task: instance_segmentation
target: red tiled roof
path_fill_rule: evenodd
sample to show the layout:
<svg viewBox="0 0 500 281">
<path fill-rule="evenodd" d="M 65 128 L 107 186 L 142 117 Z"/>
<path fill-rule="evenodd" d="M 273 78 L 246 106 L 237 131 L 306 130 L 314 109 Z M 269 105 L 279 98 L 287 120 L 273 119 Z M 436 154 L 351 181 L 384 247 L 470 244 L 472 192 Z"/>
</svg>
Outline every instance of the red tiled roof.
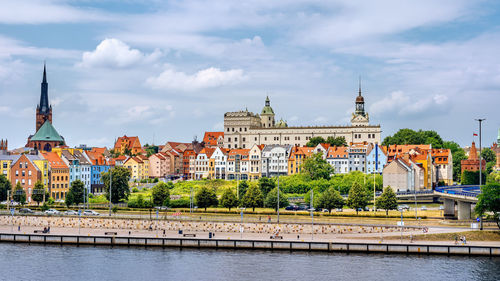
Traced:
<svg viewBox="0 0 500 281">
<path fill-rule="evenodd" d="M 57 153 L 53 152 L 41 152 L 42 156 L 47 160 L 51 168 L 68 168 L 68 167 L 63 160 L 59 157 Z"/>
<path fill-rule="evenodd" d="M 224 137 L 224 132 L 205 132 L 205 134 L 203 140 L 204 143 L 209 146 L 217 146 L 217 139 L 220 137 Z"/>
</svg>

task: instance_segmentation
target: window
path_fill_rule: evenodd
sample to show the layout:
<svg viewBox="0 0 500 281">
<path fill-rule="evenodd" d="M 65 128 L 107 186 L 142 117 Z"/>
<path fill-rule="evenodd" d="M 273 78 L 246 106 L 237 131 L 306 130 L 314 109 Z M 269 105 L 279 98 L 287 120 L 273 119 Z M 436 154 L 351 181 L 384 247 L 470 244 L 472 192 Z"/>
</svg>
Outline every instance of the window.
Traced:
<svg viewBox="0 0 500 281">
<path fill-rule="evenodd" d="M 31 170 L 29 170 L 28 173 L 29 176 L 33 175 L 32 174 Z"/>
</svg>

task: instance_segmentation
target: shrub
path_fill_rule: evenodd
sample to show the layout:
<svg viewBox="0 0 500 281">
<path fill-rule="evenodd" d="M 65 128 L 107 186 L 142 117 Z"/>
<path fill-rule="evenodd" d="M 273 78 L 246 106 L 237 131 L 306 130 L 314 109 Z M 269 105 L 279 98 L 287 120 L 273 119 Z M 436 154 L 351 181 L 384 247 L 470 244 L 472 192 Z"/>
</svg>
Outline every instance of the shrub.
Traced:
<svg viewBox="0 0 500 281">
<path fill-rule="evenodd" d="M 140 191 L 139 190 L 137 187 L 133 187 L 135 188 L 132 188 L 132 193 L 136 193 Z"/>
<path fill-rule="evenodd" d="M 189 198 L 188 197 L 184 197 L 177 200 L 171 200 L 170 203 L 170 207 L 173 208 L 189 208 L 190 202 Z"/>
</svg>

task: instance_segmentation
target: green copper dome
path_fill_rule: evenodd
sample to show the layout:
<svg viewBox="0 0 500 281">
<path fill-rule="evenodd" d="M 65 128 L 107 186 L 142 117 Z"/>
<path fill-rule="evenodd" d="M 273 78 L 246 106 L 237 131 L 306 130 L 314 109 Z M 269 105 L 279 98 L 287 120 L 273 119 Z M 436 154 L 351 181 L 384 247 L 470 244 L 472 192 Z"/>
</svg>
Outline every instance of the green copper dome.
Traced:
<svg viewBox="0 0 500 281">
<path fill-rule="evenodd" d="M 263 109 L 262 110 L 261 115 L 274 115 L 274 112 L 270 105 L 270 102 L 269 97 L 266 97 L 265 105 Z"/>
<path fill-rule="evenodd" d="M 63 142 L 64 140 L 58 133 L 56 130 L 49 121 L 46 121 L 39 129 L 31 139 L 31 141 L 58 141 Z"/>
<path fill-rule="evenodd" d="M 283 119 L 279 119 L 281 120 L 275 125 L 275 127 L 280 128 L 284 128 L 288 127 L 287 123 Z"/>
</svg>

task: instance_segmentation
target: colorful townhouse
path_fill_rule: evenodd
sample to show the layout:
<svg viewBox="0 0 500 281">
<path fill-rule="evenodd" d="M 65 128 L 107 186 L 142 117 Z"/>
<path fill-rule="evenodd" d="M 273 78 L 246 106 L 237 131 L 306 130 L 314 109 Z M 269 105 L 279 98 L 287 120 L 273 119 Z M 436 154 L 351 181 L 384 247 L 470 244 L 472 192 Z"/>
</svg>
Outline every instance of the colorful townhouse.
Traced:
<svg viewBox="0 0 500 281">
<path fill-rule="evenodd" d="M 138 155 L 144 152 L 138 137 L 137 136 L 131 137 L 124 135 L 123 137 L 119 137 L 116 141 L 114 147 L 114 151 L 119 153 L 123 155 Z"/>
<path fill-rule="evenodd" d="M 347 148 L 349 163 L 348 161 L 349 168 L 349 172 L 354 171 L 360 171 L 364 173 L 366 173 L 366 159 L 368 147 L 368 145 L 365 141 L 365 143 L 353 143 Z"/>
<path fill-rule="evenodd" d="M 69 168 L 70 175 L 69 180 L 69 184 L 71 187 L 72 182 L 76 180 L 81 180 L 81 169 L 78 158 L 73 155 L 69 150 L 62 150 L 61 154 L 61 158 Z"/>
<path fill-rule="evenodd" d="M 91 176 L 92 172 L 91 169 L 92 165 L 90 160 L 85 153 L 82 152 L 78 150 L 76 150 L 73 155 L 78 160 L 80 171 L 80 179 L 84 184 L 87 194 L 91 192 Z"/>
<path fill-rule="evenodd" d="M 26 202 L 29 204 L 33 202 L 32 199 L 33 191 L 36 181 L 42 181 L 42 172 L 34 162 L 35 159 L 39 159 L 39 155 L 33 155 L 21 154 L 18 158 L 11 163 L 10 180 L 13 187 L 12 192 L 14 192 L 14 189 L 17 184 L 20 183 L 26 195 Z"/>
<path fill-rule="evenodd" d="M 69 181 L 70 173 L 69 166 L 61 159 L 57 153 L 53 152 L 41 152 L 42 156 L 47 160 L 50 168 L 50 185 L 49 192 L 52 198 L 57 201 L 64 201 L 66 195 L 69 190 Z"/>
<path fill-rule="evenodd" d="M 435 170 L 436 178 L 436 182 L 444 182 L 445 185 L 453 185 L 453 163 L 452 154 L 450 149 L 432 149 L 432 155 L 434 164 L 436 168 Z"/>
<path fill-rule="evenodd" d="M 173 177 L 179 177 L 182 175 L 183 169 L 183 159 L 181 150 L 173 149 L 163 152 L 162 152 L 169 160 L 169 164 L 168 175 L 172 176 Z"/>
<path fill-rule="evenodd" d="M 206 147 L 205 147 L 197 154 L 195 162 L 195 179 L 197 180 L 209 178 L 210 170 L 214 170 L 214 161 L 210 161 L 211 157 L 213 154 L 216 148 Z"/>
<path fill-rule="evenodd" d="M 233 149 L 229 151 L 228 155 L 226 173 L 226 178 L 229 180 L 249 180 L 248 174 L 249 162 L 249 149 Z"/>
<path fill-rule="evenodd" d="M 347 147 L 344 147 L 330 146 L 326 155 L 326 160 L 332 167 L 334 171 L 334 174 L 344 174 L 349 172 L 349 167 L 348 160 L 349 162 Z"/>
<path fill-rule="evenodd" d="M 46 159 L 40 155 L 37 156 L 39 157 L 33 157 L 32 162 L 37 166 L 41 173 L 41 177 L 40 180 L 44 186 L 47 191 L 48 191 L 50 183 L 50 168 Z"/>
<path fill-rule="evenodd" d="M 249 155 L 249 179 L 252 180 L 258 180 L 262 175 L 262 150 L 263 150 L 265 146 L 263 145 L 259 145 L 255 144 L 250 148 Z"/>
<path fill-rule="evenodd" d="M 301 167 L 306 158 L 314 154 L 315 147 L 309 147 L 293 146 L 290 152 L 290 155 L 288 159 L 288 174 L 290 175 L 299 174 L 301 170 Z"/>
<path fill-rule="evenodd" d="M 266 145 L 262 151 L 262 177 L 271 177 L 281 175 L 288 175 L 288 161 L 291 154 L 292 146 L 290 145 Z"/>
<path fill-rule="evenodd" d="M 171 161 L 170 156 L 171 155 L 166 153 L 162 152 L 157 153 L 153 154 L 148 158 L 150 167 L 149 168 L 149 176 L 152 178 L 164 178 L 168 175 L 170 174 L 171 167 L 170 169 Z"/>
<path fill-rule="evenodd" d="M 205 132 L 203 140 L 205 147 L 214 148 L 218 147 L 222 148 L 224 145 L 224 132 Z"/>
<path fill-rule="evenodd" d="M 149 178 L 149 161 L 147 157 L 143 155 L 138 155 L 140 156 L 131 157 L 126 160 L 123 164 L 123 166 L 129 169 L 131 173 L 131 181 L 138 181 Z"/>
<path fill-rule="evenodd" d="M 370 144 L 368 147 L 367 151 L 366 160 L 366 173 L 369 174 L 375 173 L 380 174 L 382 174 L 384 166 L 387 164 L 387 155 L 384 149 L 378 144 Z"/>
<path fill-rule="evenodd" d="M 97 151 L 91 151 L 93 150 L 85 152 L 91 163 L 91 175 L 90 173 L 91 180 L 90 193 L 95 194 L 100 194 L 104 193 L 104 184 L 102 180 L 102 173 L 108 172 L 110 168 L 109 162 L 104 155 L 104 154 Z"/>
<path fill-rule="evenodd" d="M 213 164 L 213 168 L 214 169 L 210 169 L 209 179 L 226 179 L 227 157 L 228 159 L 228 149 L 217 147 L 212 154 L 210 158 L 211 168 Z"/>
<path fill-rule="evenodd" d="M 419 165 L 414 162 L 408 157 L 400 157 L 396 158 L 383 168 L 383 186 L 392 188 L 394 192 L 406 192 L 419 191 L 424 189 L 424 169 Z"/>
<path fill-rule="evenodd" d="M 183 153 L 183 174 L 184 180 L 190 180 L 194 179 L 195 169 L 195 163 L 197 154 L 193 148 L 187 148 Z"/>
<path fill-rule="evenodd" d="M 12 163 L 12 162 L 17 160 L 19 156 L 20 155 L 14 155 L 0 154 L 0 174 L 4 175 L 6 178 L 10 180 L 10 174 Z"/>
</svg>

